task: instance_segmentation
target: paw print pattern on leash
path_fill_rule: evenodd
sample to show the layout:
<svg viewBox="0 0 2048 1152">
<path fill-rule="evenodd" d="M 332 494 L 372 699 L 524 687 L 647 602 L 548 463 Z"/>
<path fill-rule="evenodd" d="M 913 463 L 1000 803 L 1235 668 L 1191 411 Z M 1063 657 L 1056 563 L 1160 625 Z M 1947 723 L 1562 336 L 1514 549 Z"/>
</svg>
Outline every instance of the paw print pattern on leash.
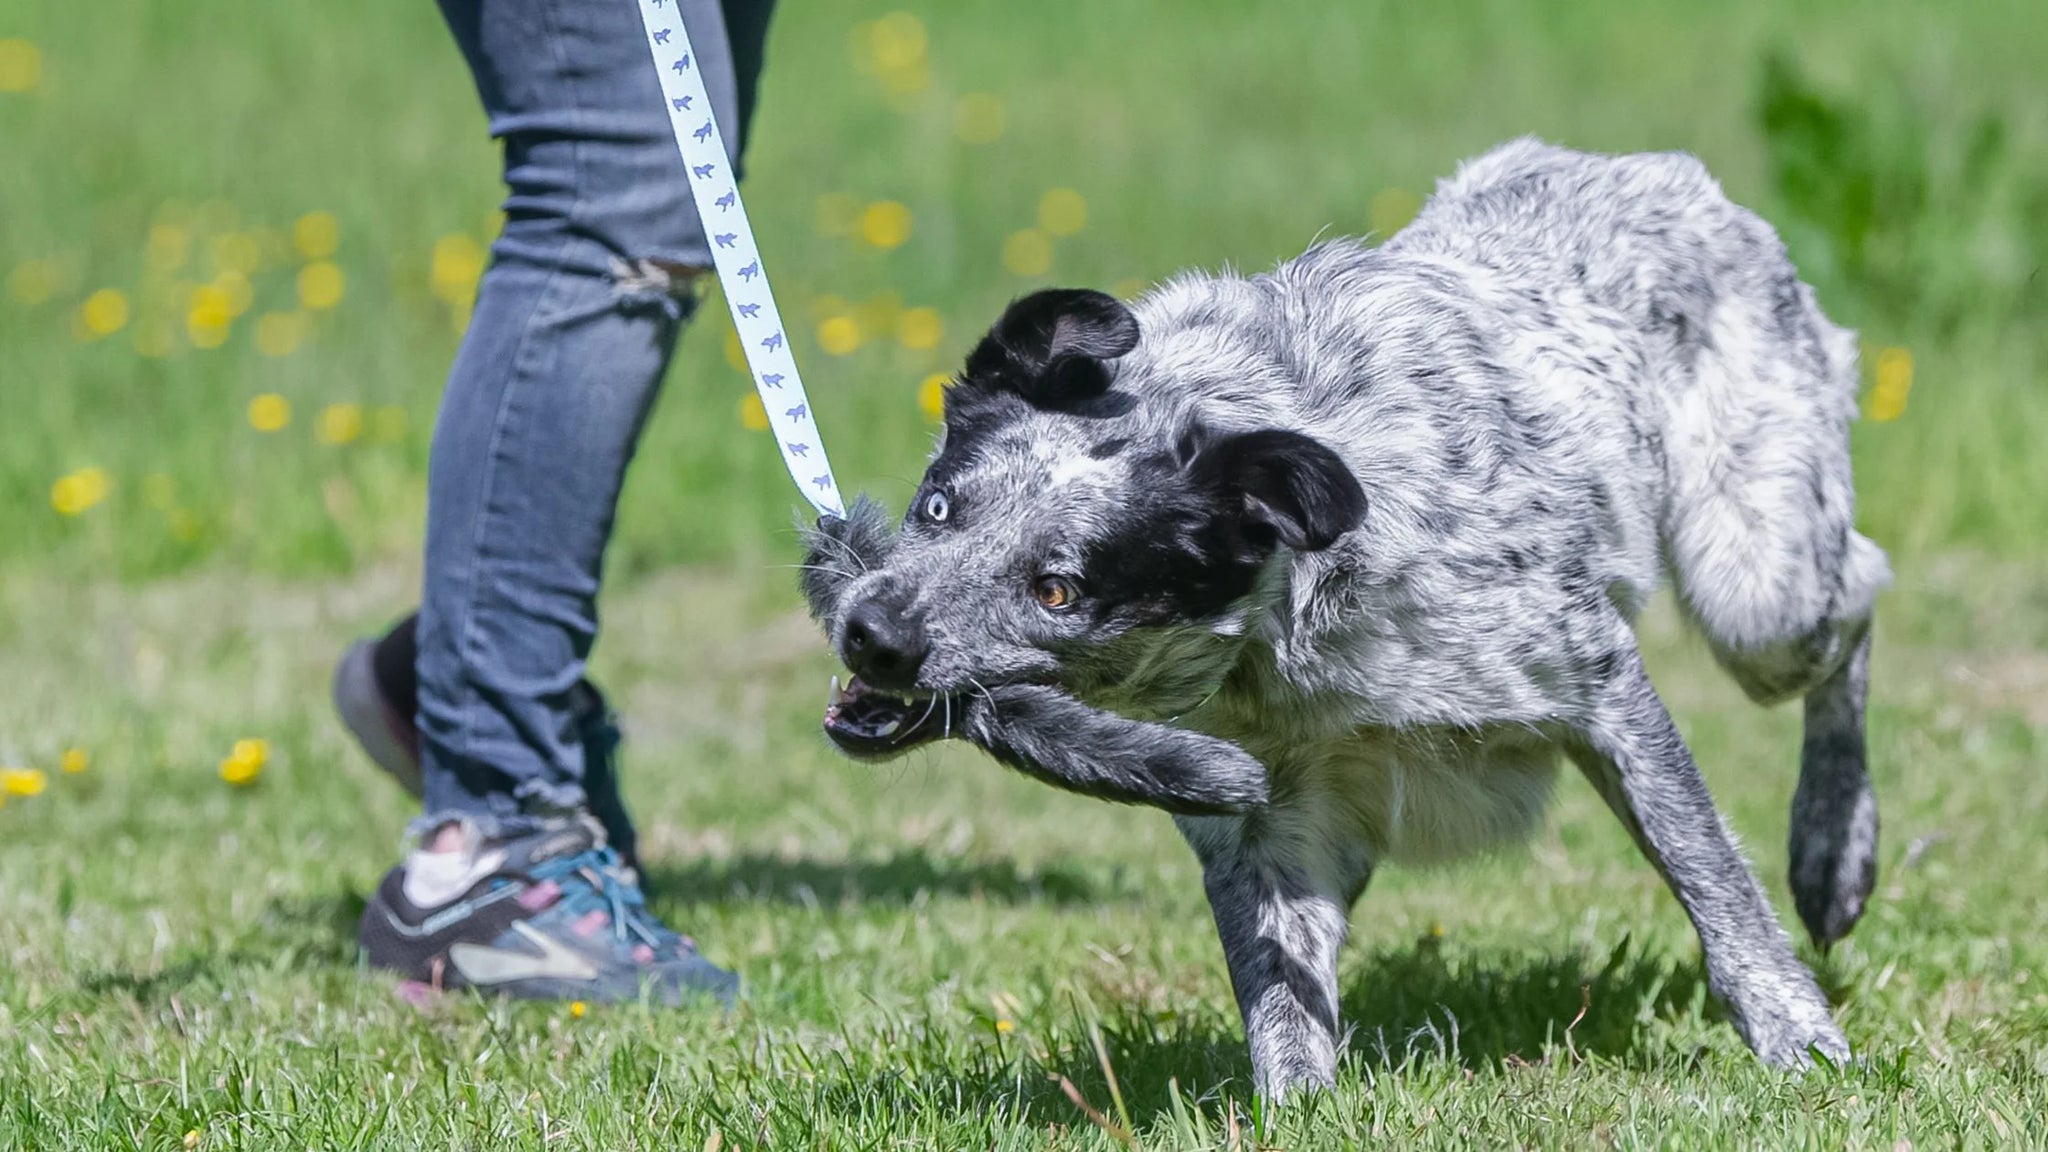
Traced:
<svg viewBox="0 0 2048 1152">
<path fill-rule="evenodd" d="M 639 7 L 678 148 L 688 172 L 689 185 L 701 219 L 708 223 L 716 214 L 720 229 L 712 235 L 711 255 L 750 369 L 789 473 L 801 492 L 820 513 L 844 517 L 845 511 L 762 264 L 757 244 L 735 182 L 711 100 L 692 58 L 693 50 L 677 6 L 666 0 L 640 0 Z"/>
</svg>

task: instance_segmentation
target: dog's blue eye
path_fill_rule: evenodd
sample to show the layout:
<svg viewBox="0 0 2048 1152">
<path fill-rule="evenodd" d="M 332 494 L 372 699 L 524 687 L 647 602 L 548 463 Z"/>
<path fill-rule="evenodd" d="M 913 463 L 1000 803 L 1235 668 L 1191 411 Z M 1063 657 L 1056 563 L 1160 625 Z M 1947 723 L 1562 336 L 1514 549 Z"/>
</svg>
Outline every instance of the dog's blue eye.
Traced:
<svg viewBox="0 0 2048 1152">
<path fill-rule="evenodd" d="M 946 521 L 950 514 L 950 500 L 943 491 L 934 490 L 924 500 L 922 510 L 923 518 L 935 523 Z"/>
</svg>

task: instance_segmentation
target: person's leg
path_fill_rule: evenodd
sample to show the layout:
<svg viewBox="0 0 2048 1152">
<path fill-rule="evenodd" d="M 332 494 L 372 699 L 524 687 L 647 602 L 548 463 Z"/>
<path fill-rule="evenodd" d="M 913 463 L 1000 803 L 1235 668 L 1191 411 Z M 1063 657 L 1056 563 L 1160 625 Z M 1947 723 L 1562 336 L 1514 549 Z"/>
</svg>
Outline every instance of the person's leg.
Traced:
<svg viewBox="0 0 2048 1152">
<path fill-rule="evenodd" d="M 430 458 L 424 595 L 417 631 L 417 728 L 424 789 L 423 846 L 389 876 L 364 916 L 363 942 L 371 963 L 425 980 L 465 983 L 525 995 L 629 995 L 634 978 L 699 990 L 725 987 L 692 946 L 647 916 L 632 878 L 593 834 L 582 675 L 597 630 L 596 599 L 621 481 L 681 325 L 691 311 L 694 274 L 711 263 L 632 0 L 440 0 L 505 152 L 507 222 L 449 380 Z M 720 7 L 709 0 L 679 0 L 718 116 L 735 127 L 745 119 Z"/>
<path fill-rule="evenodd" d="M 419 722 L 427 815 L 466 812 L 492 826 L 515 827 L 532 814 L 578 809 L 587 802 L 576 690 L 597 631 L 596 596 L 621 481 L 690 300 L 691 273 L 710 264 L 634 5 L 626 0 L 442 0 L 505 150 L 508 218 L 445 394 L 430 461 L 425 581 L 419 632 Z M 685 2 L 692 39 L 721 118 L 737 123 L 736 86 L 717 5 Z"/>
</svg>

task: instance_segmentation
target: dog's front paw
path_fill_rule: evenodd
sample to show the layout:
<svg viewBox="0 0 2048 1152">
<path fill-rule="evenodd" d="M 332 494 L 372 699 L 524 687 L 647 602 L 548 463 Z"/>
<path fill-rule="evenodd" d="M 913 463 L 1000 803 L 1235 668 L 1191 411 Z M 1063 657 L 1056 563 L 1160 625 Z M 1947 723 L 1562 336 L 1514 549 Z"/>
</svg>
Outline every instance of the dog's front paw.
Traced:
<svg viewBox="0 0 2048 1152">
<path fill-rule="evenodd" d="M 1803 1069 L 1813 1066 L 1816 1051 L 1837 1067 L 1851 1061 L 1851 1048 L 1817 993 L 1813 1003 L 1795 1003 L 1788 1007 L 1750 1015 L 1741 1022 L 1745 1038 L 1758 1057 L 1770 1065 L 1791 1069 Z"/>
</svg>

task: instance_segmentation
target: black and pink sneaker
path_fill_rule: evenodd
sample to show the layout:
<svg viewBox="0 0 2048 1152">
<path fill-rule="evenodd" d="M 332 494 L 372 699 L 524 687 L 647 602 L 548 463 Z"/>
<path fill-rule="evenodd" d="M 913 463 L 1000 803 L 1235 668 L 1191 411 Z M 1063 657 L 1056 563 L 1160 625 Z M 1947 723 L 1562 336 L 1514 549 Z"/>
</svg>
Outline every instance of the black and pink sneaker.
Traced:
<svg viewBox="0 0 2048 1152">
<path fill-rule="evenodd" d="M 701 1000 L 731 1005 L 738 994 L 738 977 L 700 956 L 694 941 L 665 927 L 646 907 L 638 886 L 604 842 L 603 829 L 586 816 L 560 819 L 524 835 L 492 839 L 471 825 L 457 825 L 460 843 L 443 851 L 416 849 L 385 877 L 363 913 L 358 938 L 368 965 L 400 975 L 402 994 L 413 1000 L 438 991 L 464 989 L 513 998 L 605 1002 L 646 1000 L 673 1006 Z"/>
</svg>

